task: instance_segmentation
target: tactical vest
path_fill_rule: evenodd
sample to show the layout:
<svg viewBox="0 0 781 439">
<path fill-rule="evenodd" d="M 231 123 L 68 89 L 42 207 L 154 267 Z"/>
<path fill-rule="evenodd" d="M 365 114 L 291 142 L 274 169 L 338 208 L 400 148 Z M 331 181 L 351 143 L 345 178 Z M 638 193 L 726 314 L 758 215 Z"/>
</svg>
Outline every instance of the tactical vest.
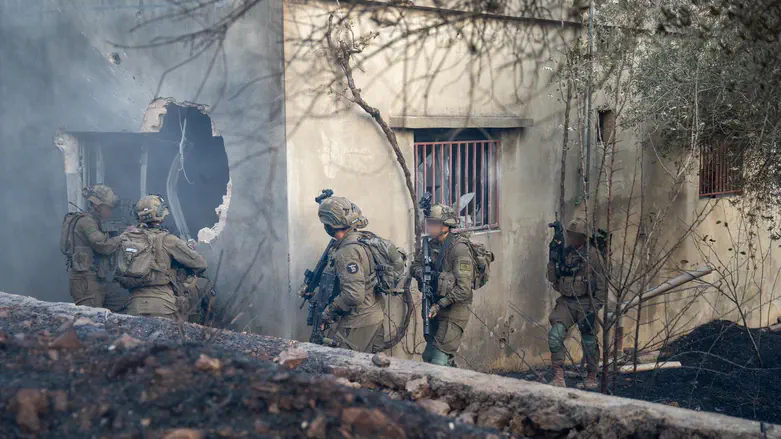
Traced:
<svg viewBox="0 0 781 439">
<path fill-rule="evenodd" d="M 167 285 L 174 282 L 175 274 L 171 267 L 171 257 L 165 249 L 163 244 L 168 232 L 162 229 L 146 228 L 140 228 L 131 232 L 125 232 L 121 236 L 116 280 L 125 288 L 134 289 L 143 287 Z"/>
<path fill-rule="evenodd" d="M 100 231 L 102 232 L 99 221 L 86 212 L 71 212 L 66 214 L 63 220 L 61 232 L 60 250 L 66 257 L 66 261 L 67 269 L 76 273 L 95 272 L 99 278 L 103 279 L 108 278 L 112 267 L 112 262 L 110 257 L 96 254 L 96 253 L 85 239 L 76 233 L 76 229 L 79 222 L 88 217 L 94 219 Z"/>
<path fill-rule="evenodd" d="M 584 255 L 579 254 L 576 249 L 571 249 L 568 253 L 565 260 L 565 264 L 570 267 L 577 267 L 571 275 L 563 276 L 558 279 L 559 285 L 559 291 L 562 296 L 569 297 L 583 297 L 589 295 L 589 279 L 591 282 L 591 291 L 596 293 L 596 273 L 590 273 L 590 280 L 587 265 L 585 264 Z M 594 249 L 590 257 L 598 257 L 596 249 Z"/>
</svg>

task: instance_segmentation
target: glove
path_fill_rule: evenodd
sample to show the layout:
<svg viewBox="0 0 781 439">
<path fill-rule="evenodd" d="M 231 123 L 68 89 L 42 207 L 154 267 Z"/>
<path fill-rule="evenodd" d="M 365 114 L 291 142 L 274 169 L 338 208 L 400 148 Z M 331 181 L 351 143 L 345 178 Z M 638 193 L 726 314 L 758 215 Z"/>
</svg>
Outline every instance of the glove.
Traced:
<svg viewBox="0 0 781 439">
<path fill-rule="evenodd" d="M 316 287 L 314 291 L 310 293 L 307 292 L 307 286 L 304 282 L 304 284 L 302 284 L 297 293 L 298 296 L 302 298 L 308 299 L 314 296 L 317 292 L 319 288 L 320 287 Z"/>
<path fill-rule="evenodd" d="M 335 322 L 335 311 L 332 305 L 328 305 L 321 314 L 321 323 L 326 327 L 327 327 Z"/>
<path fill-rule="evenodd" d="M 438 313 L 440 309 L 440 305 L 436 304 L 430 305 L 429 318 L 434 318 Z"/>
</svg>

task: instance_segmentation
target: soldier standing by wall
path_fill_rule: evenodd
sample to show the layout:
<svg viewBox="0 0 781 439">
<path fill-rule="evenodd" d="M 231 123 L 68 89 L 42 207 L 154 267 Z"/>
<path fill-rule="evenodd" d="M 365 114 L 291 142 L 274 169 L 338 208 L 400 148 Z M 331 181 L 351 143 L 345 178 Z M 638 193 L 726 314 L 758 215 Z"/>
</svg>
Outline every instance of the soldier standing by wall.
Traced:
<svg viewBox="0 0 781 439">
<path fill-rule="evenodd" d="M 426 217 L 426 231 L 429 236 L 431 253 L 434 264 L 435 291 L 437 300 L 431 306 L 429 315 L 432 335 L 426 338 L 427 344 L 422 356 L 425 362 L 441 365 L 454 365 L 454 358 L 462 339 L 469 317 L 470 311 L 468 307 L 472 303 L 475 274 L 475 266 L 467 237 L 451 231 L 458 226 L 458 218 L 453 209 L 440 203 L 431 207 L 430 215 Z M 422 254 L 417 254 L 412 266 L 412 274 L 418 280 L 418 284 L 422 285 L 423 266 L 424 262 Z"/>
<path fill-rule="evenodd" d="M 140 224 L 137 229 L 123 233 L 120 237 L 119 262 L 117 272 L 117 281 L 130 291 L 130 299 L 127 306 L 127 313 L 133 315 L 162 317 L 173 319 L 178 313 L 188 314 L 191 304 L 182 303 L 185 297 L 177 297 L 174 291 L 176 285 L 176 272 L 172 266 L 174 261 L 184 267 L 188 268 L 197 274 L 203 272 L 207 267 L 206 260 L 198 253 L 189 247 L 185 241 L 170 233 L 161 225 L 169 210 L 161 196 L 151 195 L 143 198 L 136 204 L 136 210 Z"/>
<path fill-rule="evenodd" d="M 107 280 L 113 267 L 111 256 L 115 253 L 119 245 L 119 237 L 110 238 L 101 228 L 101 219 L 109 219 L 118 199 L 111 187 L 99 184 L 83 189 L 82 193 L 89 205 L 86 211 L 67 213 L 63 221 L 61 239 L 61 250 L 66 256 L 69 272 L 69 282 L 70 292 L 75 304 L 103 308 L 108 292 Z"/>
<path fill-rule="evenodd" d="M 559 264 L 549 261 L 547 269 L 547 278 L 552 283 L 555 290 L 561 294 L 549 319 L 552 326 L 549 332 L 548 338 L 552 367 L 554 374 L 551 384 L 560 387 L 566 387 L 563 368 L 566 357 L 564 342 L 568 332 L 573 325 L 577 324 L 581 335 L 581 341 L 588 374 L 583 386 L 587 389 L 596 389 L 598 385 L 596 377 L 598 369 L 599 349 L 596 333 L 596 314 L 604 303 L 606 296 L 605 278 L 603 269 L 604 265 L 601 254 L 595 247 L 587 243 L 587 225 L 585 219 L 575 218 L 567 226 L 567 241 L 569 245 L 565 250 L 565 260 Z"/>
<path fill-rule="evenodd" d="M 336 240 L 336 246 L 330 255 L 326 270 L 334 272 L 336 279 L 335 297 L 322 313 L 322 321 L 325 328 L 335 323 L 328 335 L 343 348 L 364 352 L 378 352 L 382 349 L 384 336 L 382 303 L 375 290 L 377 279 L 369 251 L 359 240 L 361 236 L 357 229 L 366 227 L 369 223 L 356 205 L 342 197 L 331 197 L 324 200 L 319 206 L 318 215 L 327 233 Z"/>
</svg>

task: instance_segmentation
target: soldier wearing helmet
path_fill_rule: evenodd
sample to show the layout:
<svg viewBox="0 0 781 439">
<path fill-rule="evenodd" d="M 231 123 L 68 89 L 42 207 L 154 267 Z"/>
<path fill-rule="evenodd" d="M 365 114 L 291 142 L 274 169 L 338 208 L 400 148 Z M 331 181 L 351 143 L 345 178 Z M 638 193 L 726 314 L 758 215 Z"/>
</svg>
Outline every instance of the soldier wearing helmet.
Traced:
<svg viewBox="0 0 781 439">
<path fill-rule="evenodd" d="M 596 378 L 599 358 L 599 348 L 596 336 L 596 314 L 603 304 L 606 296 L 605 278 L 603 270 L 604 265 L 601 253 L 592 245 L 588 245 L 586 220 L 582 218 L 575 218 L 567 225 L 567 243 L 565 264 L 557 270 L 556 265 L 549 261 L 547 269 L 547 277 L 556 291 L 561 294 L 549 318 L 551 325 L 548 340 L 554 377 L 551 384 L 561 387 L 566 387 L 563 368 L 566 357 L 564 341 L 570 328 L 577 324 L 581 335 L 581 341 L 588 372 L 583 388 L 594 389 L 598 386 Z"/>
<path fill-rule="evenodd" d="M 119 237 L 110 238 L 101 228 L 101 221 L 110 217 L 118 198 L 112 189 L 105 185 L 99 184 L 82 190 L 82 194 L 89 204 L 85 211 L 68 213 L 63 220 L 61 239 L 61 250 L 66 256 L 69 272 L 69 282 L 70 292 L 75 304 L 84 306 L 103 307 L 108 293 L 108 278 L 112 269 L 111 257 L 119 246 Z"/>
<path fill-rule="evenodd" d="M 126 308 L 127 314 L 134 315 L 173 318 L 178 314 L 187 316 L 192 304 L 184 303 L 188 298 L 177 295 L 176 266 L 184 267 L 197 274 L 203 272 L 207 267 L 207 263 L 203 256 L 189 247 L 185 241 L 167 231 L 161 224 L 168 213 L 168 208 L 162 197 L 154 194 L 141 198 L 136 205 L 136 212 L 140 223 L 137 229 L 125 232 L 120 237 L 120 260 L 117 272 L 117 281 L 130 290 L 130 299 Z M 134 260 L 145 247 L 149 249 L 148 257 L 144 260 Z"/>
<path fill-rule="evenodd" d="M 328 197 L 320 203 L 318 214 L 327 234 L 336 240 L 336 245 L 331 253 L 326 270 L 331 270 L 335 275 L 337 280 L 334 300 L 324 309 L 321 317 L 325 328 L 330 326 L 329 335 L 341 347 L 363 352 L 378 352 L 382 350 L 384 336 L 382 303 L 375 290 L 377 279 L 368 249 L 358 241 L 361 235 L 358 230 L 366 227 L 368 222 L 358 207 L 347 199 L 342 197 Z"/>
<path fill-rule="evenodd" d="M 434 289 L 437 299 L 431 306 L 430 313 L 431 336 L 427 338 L 427 344 L 423 354 L 423 361 L 434 364 L 455 366 L 454 357 L 460 345 L 463 334 L 469 319 L 469 306 L 472 302 L 475 276 L 475 266 L 467 237 L 453 231 L 458 225 L 458 217 L 451 207 L 435 203 L 426 219 L 426 232 L 432 259 L 434 264 Z M 416 257 L 411 269 L 414 277 L 422 284 L 423 264 L 423 256 L 421 251 Z"/>
</svg>

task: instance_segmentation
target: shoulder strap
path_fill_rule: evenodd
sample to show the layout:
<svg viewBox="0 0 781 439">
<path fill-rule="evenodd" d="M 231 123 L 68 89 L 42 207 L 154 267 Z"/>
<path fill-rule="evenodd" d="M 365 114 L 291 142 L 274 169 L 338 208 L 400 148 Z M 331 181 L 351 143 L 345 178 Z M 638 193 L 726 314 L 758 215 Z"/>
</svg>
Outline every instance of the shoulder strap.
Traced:
<svg viewBox="0 0 781 439">
<path fill-rule="evenodd" d="M 351 246 L 352 245 L 356 245 L 364 249 L 372 271 L 376 271 L 376 263 L 373 256 L 371 251 L 368 247 L 369 245 L 360 239 L 358 241 L 345 243 L 343 247 Z"/>
<path fill-rule="evenodd" d="M 440 254 L 434 264 L 434 271 L 440 272 L 444 263 L 445 254 L 450 247 L 452 243 L 454 234 L 449 234 L 440 250 Z"/>
<path fill-rule="evenodd" d="M 79 221 L 88 214 L 82 212 L 75 215 L 75 218 L 72 219 L 68 227 L 68 238 L 70 242 L 70 253 L 73 254 L 75 250 L 75 229 Z"/>
</svg>

